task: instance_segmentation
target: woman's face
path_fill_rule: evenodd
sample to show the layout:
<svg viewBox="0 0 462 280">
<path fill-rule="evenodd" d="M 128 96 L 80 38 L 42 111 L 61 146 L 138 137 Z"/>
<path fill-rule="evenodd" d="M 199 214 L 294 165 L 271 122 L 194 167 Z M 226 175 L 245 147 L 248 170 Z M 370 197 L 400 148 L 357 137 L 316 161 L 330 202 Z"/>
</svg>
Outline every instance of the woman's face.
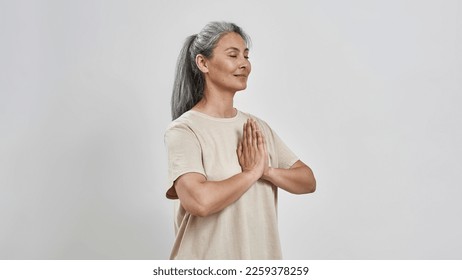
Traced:
<svg viewBox="0 0 462 280">
<path fill-rule="evenodd" d="M 245 89 L 247 85 L 247 79 L 251 71 L 251 65 L 248 59 L 248 55 L 249 51 L 243 38 L 237 33 L 231 32 L 221 37 L 217 43 L 210 58 L 206 58 L 206 66 L 208 70 L 205 74 L 206 84 L 207 88 L 211 86 L 219 90 L 236 92 Z"/>
</svg>

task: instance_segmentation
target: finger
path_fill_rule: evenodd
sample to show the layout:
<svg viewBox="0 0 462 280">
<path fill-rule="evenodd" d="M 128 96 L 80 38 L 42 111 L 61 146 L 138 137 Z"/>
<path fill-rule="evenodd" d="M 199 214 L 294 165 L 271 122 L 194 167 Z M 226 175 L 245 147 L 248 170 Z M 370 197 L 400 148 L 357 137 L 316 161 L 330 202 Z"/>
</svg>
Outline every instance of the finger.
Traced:
<svg viewBox="0 0 462 280">
<path fill-rule="evenodd" d="M 265 152 L 267 152 L 266 138 L 265 137 L 263 133 L 261 133 L 263 146 Z"/>
<path fill-rule="evenodd" d="M 252 139 L 252 153 L 253 159 L 256 159 L 258 155 L 258 149 L 257 142 L 258 140 L 257 131 L 255 128 L 255 120 L 251 119 L 250 120 L 250 124 Z"/>
<path fill-rule="evenodd" d="M 267 152 L 266 140 L 263 132 L 261 132 L 261 138 L 262 146 L 261 144 L 263 156 L 265 157 L 265 163 L 266 167 L 270 166 L 270 159 L 268 151 Z"/>
<path fill-rule="evenodd" d="M 258 134 L 257 134 L 258 132 L 255 121 L 253 120 L 252 119 L 251 128 L 252 126 L 252 131 L 253 141 L 252 143 L 255 148 L 257 148 L 258 142 Z"/>
<path fill-rule="evenodd" d="M 257 145 L 260 149 L 260 146 L 262 146 L 264 142 L 264 137 L 263 133 L 260 128 L 260 127 L 256 121 L 255 120 L 254 125 L 255 129 L 258 133 Z"/>
<path fill-rule="evenodd" d="M 243 152 L 244 160 L 247 162 L 252 162 L 254 157 L 253 153 L 252 142 L 250 122 L 250 120 L 248 119 L 245 124 L 245 139 L 243 139 L 243 143 L 244 147 Z"/>
<path fill-rule="evenodd" d="M 252 144 L 252 132 L 251 121 L 249 118 L 247 121 L 247 145 L 250 147 Z"/>
<path fill-rule="evenodd" d="M 238 142 L 237 153 L 239 159 L 240 159 L 242 155 L 242 146 L 241 141 Z"/>
<path fill-rule="evenodd" d="M 264 140 L 263 136 L 264 137 L 262 132 L 260 131 L 256 131 L 258 132 L 257 136 L 258 134 L 258 140 L 257 144 L 259 148 L 261 147 L 263 148 L 264 143 L 263 138 Z"/>
<path fill-rule="evenodd" d="M 243 133 L 242 140 L 240 142 L 243 147 L 244 152 L 247 151 L 247 123 L 248 122 L 244 123 L 243 128 Z"/>
<path fill-rule="evenodd" d="M 264 144 L 265 142 L 263 134 L 261 131 L 259 131 L 258 136 L 259 137 L 258 142 L 258 151 L 263 155 L 265 155 L 265 148 Z"/>
</svg>

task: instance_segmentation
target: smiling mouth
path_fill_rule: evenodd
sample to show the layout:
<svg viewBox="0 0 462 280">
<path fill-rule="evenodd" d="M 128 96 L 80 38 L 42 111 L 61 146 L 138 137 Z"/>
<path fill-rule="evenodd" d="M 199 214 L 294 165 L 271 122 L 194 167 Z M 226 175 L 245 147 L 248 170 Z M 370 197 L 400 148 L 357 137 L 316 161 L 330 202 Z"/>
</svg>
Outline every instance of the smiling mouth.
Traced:
<svg viewBox="0 0 462 280">
<path fill-rule="evenodd" d="M 240 74 L 242 75 L 235 75 L 233 76 L 240 77 L 247 77 L 247 75 Z"/>
</svg>

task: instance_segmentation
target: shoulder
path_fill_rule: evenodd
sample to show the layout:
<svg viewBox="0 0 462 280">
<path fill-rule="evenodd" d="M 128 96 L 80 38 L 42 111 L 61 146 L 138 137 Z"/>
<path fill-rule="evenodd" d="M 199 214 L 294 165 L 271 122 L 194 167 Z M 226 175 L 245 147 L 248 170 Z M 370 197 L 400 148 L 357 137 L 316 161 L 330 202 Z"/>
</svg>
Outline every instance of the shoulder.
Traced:
<svg viewBox="0 0 462 280">
<path fill-rule="evenodd" d="M 179 117 L 171 122 L 167 127 L 165 131 L 167 131 L 164 133 L 168 133 L 169 131 L 176 130 L 188 130 L 193 131 L 194 123 L 196 123 L 195 116 L 191 111 L 188 111 L 184 113 Z"/>
<path fill-rule="evenodd" d="M 167 127 L 164 134 L 164 140 L 167 142 L 172 141 L 174 138 L 177 141 L 193 138 L 196 138 L 195 134 L 196 134 L 193 128 L 194 126 L 194 122 L 193 115 L 188 111 L 176 119 L 171 122 Z"/>
</svg>

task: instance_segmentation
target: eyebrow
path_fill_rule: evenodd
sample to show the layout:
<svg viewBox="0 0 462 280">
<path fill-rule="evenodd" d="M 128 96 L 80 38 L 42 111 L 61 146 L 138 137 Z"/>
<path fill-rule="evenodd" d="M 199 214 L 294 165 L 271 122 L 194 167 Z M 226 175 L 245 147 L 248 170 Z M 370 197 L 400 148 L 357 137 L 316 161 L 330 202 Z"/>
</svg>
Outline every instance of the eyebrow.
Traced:
<svg viewBox="0 0 462 280">
<path fill-rule="evenodd" d="M 240 51 L 238 48 L 234 47 L 230 47 L 224 50 L 226 51 L 231 50 Z M 245 53 L 245 51 L 249 51 L 248 47 L 247 49 L 246 47 L 244 50 Z"/>
</svg>

